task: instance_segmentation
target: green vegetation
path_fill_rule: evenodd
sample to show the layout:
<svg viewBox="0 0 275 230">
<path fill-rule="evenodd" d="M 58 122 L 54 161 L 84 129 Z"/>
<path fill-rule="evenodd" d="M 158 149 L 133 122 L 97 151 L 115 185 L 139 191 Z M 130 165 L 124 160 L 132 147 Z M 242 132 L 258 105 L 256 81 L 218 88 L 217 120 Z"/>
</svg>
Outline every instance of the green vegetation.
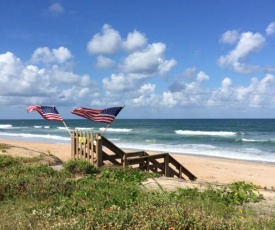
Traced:
<svg viewBox="0 0 275 230">
<path fill-rule="evenodd" d="M 3 143 L 0 143 L 0 149 L 2 153 L 6 153 L 6 150 L 12 147 L 11 145 Z"/>
<path fill-rule="evenodd" d="M 139 171 L 132 168 L 123 168 L 111 166 L 105 166 L 97 170 L 86 162 L 80 161 L 70 161 L 64 164 L 62 170 L 58 171 L 46 166 L 32 165 L 33 160 L 26 160 L 0 155 L 0 214 L 1 218 L 0 229 L 103 229 L 238 229 L 275 229 L 275 216 L 260 216 L 241 204 L 249 202 L 257 202 L 263 198 L 254 185 L 241 182 L 221 187 L 210 187 L 203 191 L 196 189 L 178 189 L 172 192 L 159 191 L 146 189 L 140 182 L 156 175 Z"/>
</svg>

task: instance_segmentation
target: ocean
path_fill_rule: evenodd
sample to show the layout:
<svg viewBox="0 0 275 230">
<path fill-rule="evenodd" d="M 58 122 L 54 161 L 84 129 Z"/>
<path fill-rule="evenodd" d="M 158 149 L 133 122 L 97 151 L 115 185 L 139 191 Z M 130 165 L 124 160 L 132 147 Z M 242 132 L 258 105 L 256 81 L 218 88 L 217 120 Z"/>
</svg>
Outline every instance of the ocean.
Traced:
<svg viewBox="0 0 275 230">
<path fill-rule="evenodd" d="M 275 163 L 275 119 L 115 119 L 103 135 L 122 149 L 129 149 L 174 153 L 197 156 L 204 156 L 253 161 L 271 163 Z M 36 120 L 0 120 L 0 139 L 13 139 L 40 142 L 63 143 L 70 144 L 70 137 L 68 131 L 62 122 L 40 119 Z M 90 129 L 95 133 L 102 133 L 106 126 L 104 123 L 93 122 L 86 119 L 69 119 L 64 121 L 70 130 L 79 129 Z"/>
</svg>

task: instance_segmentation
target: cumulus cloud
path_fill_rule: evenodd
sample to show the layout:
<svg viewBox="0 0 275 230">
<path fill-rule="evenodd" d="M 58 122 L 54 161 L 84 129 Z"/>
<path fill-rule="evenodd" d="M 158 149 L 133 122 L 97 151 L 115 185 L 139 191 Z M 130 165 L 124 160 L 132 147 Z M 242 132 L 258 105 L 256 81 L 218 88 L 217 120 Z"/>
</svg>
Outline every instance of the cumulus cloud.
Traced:
<svg viewBox="0 0 275 230">
<path fill-rule="evenodd" d="M 111 68 L 115 67 L 115 61 L 107 57 L 101 55 L 97 57 L 96 67 L 102 69 L 113 69 Z"/>
<path fill-rule="evenodd" d="M 63 63 L 72 58 L 72 56 L 71 51 L 64 47 L 60 47 L 57 49 L 53 49 L 51 50 L 47 47 L 40 47 L 42 48 L 37 48 L 33 53 L 31 58 L 31 62 L 34 63 L 42 63 L 47 64 L 52 63 L 56 63 L 56 62 L 60 64 Z"/>
<path fill-rule="evenodd" d="M 273 35 L 275 32 L 275 22 L 271 22 L 273 23 L 270 23 L 266 29 L 266 34 L 269 35 Z"/>
<path fill-rule="evenodd" d="M 246 64 L 245 62 L 250 55 L 255 52 L 260 50 L 264 45 L 265 43 L 265 39 L 261 34 L 257 33 L 245 32 L 246 33 L 242 33 L 237 44 L 235 48 L 229 52 L 226 56 L 221 56 L 218 61 L 218 62 L 221 67 L 225 67 L 229 66 L 233 68 L 236 72 L 241 73 L 250 73 L 258 69 L 258 67 L 256 66 Z"/>
<path fill-rule="evenodd" d="M 104 89 L 108 91 L 128 91 L 132 89 L 133 89 L 134 85 L 130 78 L 126 76 L 122 73 L 120 74 L 112 74 L 110 78 L 105 78 L 102 80 L 103 86 Z"/>
<path fill-rule="evenodd" d="M 147 39 L 144 34 L 141 33 L 135 30 L 134 32 L 128 34 L 127 38 L 126 40 L 122 42 L 122 47 L 127 51 L 132 51 L 138 49 L 140 49 L 146 46 L 147 44 Z"/>
<path fill-rule="evenodd" d="M 147 77 L 146 75 L 138 74 L 128 74 L 121 73 L 117 74 L 112 74 L 110 78 L 107 78 L 107 77 L 102 80 L 103 88 L 107 91 L 112 92 L 116 92 L 121 91 L 121 92 L 123 95 L 125 91 L 129 91 L 134 90 L 138 88 L 146 81 Z"/>
<path fill-rule="evenodd" d="M 124 73 L 131 74 L 142 74 L 147 75 L 156 74 L 163 75 L 167 73 L 177 64 L 176 60 L 172 59 L 166 59 L 165 57 L 166 45 L 162 43 L 158 43 L 148 44 L 146 36 L 140 32 L 136 30 L 128 34 L 126 39 L 121 38 L 120 33 L 107 24 L 105 24 L 102 29 L 103 32 L 95 34 L 89 42 L 87 46 L 88 50 L 91 54 L 98 55 L 96 66 L 100 68 L 116 68 Z M 116 63 L 114 59 L 110 59 L 107 55 L 111 55 L 115 53 L 121 52 L 122 51 L 126 51 L 130 53 L 128 56 L 121 56 L 122 63 Z M 100 54 L 104 54 L 106 56 L 99 55 Z"/>
<path fill-rule="evenodd" d="M 177 62 L 173 59 L 167 60 L 165 60 L 164 55 L 166 48 L 165 44 L 161 43 L 154 43 L 151 45 L 149 45 L 144 49 L 142 51 L 138 51 L 131 54 L 127 57 L 126 57 L 120 67 L 122 71 L 130 73 L 136 73 L 147 74 L 149 75 L 155 73 L 163 74 L 171 70 L 171 68 L 175 66 Z"/>
<path fill-rule="evenodd" d="M 119 32 L 113 29 L 110 25 L 106 24 L 105 24 L 102 29 L 101 33 L 99 33 L 95 34 L 91 40 L 89 41 L 87 46 L 88 50 L 91 54 L 112 54 L 119 50 L 121 45 L 121 38 Z"/>
<path fill-rule="evenodd" d="M 64 58 L 64 54 L 65 48 L 50 51 L 47 47 L 43 49 L 47 53 L 46 57 L 51 56 L 50 60 L 53 61 L 52 58 L 57 62 L 53 65 L 49 66 L 48 65 L 41 68 L 35 65 L 27 65 L 25 64 L 11 52 L 0 54 L 0 95 L 1 101 L 9 100 L 11 105 L 13 101 L 11 98 L 16 98 L 15 103 L 17 104 L 44 103 L 48 104 L 53 103 L 57 104 L 61 102 L 65 103 L 74 103 L 76 99 L 83 98 L 87 99 L 93 96 L 99 90 L 96 86 L 96 82 L 92 81 L 87 74 L 81 75 L 76 74 L 59 65 L 60 61 L 62 64 L 69 58 Z M 38 55 L 39 56 L 38 61 L 42 57 Z M 46 62 L 48 64 L 48 58 Z"/>
<path fill-rule="evenodd" d="M 241 86 L 234 86 L 232 80 L 229 78 L 225 78 L 222 82 L 221 87 L 213 91 L 207 103 L 208 106 L 216 106 L 234 108 L 246 108 L 250 107 L 253 108 L 258 107 L 264 105 L 269 105 L 274 98 L 273 94 L 270 92 L 274 92 L 275 88 L 275 78 L 272 74 L 267 74 L 261 81 L 256 78 L 252 78 L 250 83 L 247 87 Z"/>
<path fill-rule="evenodd" d="M 170 85 L 167 92 L 166 90 L 162 95 L 162 100 L 161 104 L 167 107 L 172 107 L 177 106 L 181 107 L 190 106 L 197 106 L 199 105 L 203 107 L 207 97 L 205 96 L 209 93 L 207 89 L 203 89 L 202 85 L 202 81 L 209 80 L 209 76 L 204 72 L 200 71 L 197 75 L 195 80 L 188 82 L 177 80 Z"/>
<path fill-rule="evenodd" d="M 139 94 L 138 97 L 136 97 L 133 99 L 132 100 L 133 105 L 136 106 L 150 106 L 151 108 L 155 106 L 154 105 L 157 107 L 158 106 L 159 96 L 156 95 L 155 92 L 156 85 L 148 83 L 149 84 L 146 84 L 142 85 L 140 89 L 138 90 L 137 94 Z"/>
<path fill-rule="evenodd" d="M 221 36 L 220 41 L 222 43 L 229 44 L 233 44 L 237 42 L 239 38 L 239 32 L 236 30 L 229 30 L 227 31 Z"/>
<path fill-rule="evenodd" d="M 104 23 L 101 33 L 98 33 L 94 35 L 92 39 L 88 42 L 87 47 L 88 50 L 90 54 L 113 54 L 119 51 L 123 50 L 129 52 L 144 48 L 147 44 L 147 39 L 145 35 L 135 29 L 133 32 L 128 33 L 127 37 L 126 39 L 122 39 L 120 33 L 109 25 Z"/>
<path fill-rule="evenodd" d="M 196 67 L 190 67 L 192 68 L 187 68 L 183 73 L 182 75 L 187 78 L 193 78 L 195 76 L 196 72 Z"/>
<path fill-rule="evenodd" d="M 197 80 L 200 82 L 205 80 L 209 80 L 209 76 L 205 73 L 206 72 L 200 71 L 197 76 Z"/>
</svg>

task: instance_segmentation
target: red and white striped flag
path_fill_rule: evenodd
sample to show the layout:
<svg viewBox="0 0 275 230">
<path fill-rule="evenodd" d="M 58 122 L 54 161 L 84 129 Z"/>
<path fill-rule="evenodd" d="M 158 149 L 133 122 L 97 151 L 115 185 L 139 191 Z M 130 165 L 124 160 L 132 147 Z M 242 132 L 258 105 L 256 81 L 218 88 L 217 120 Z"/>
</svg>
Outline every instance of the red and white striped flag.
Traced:
<svg viewBox="0 0 275 230">
<path fill-rule="evenodd" d="M 111 124 L 115 118 L 122 109 L 124 107 L 115 107 L 103 109 L 98 109 L 100 110 L 87 108 L 80 107 L 82 108 L 77 108 L 72 110 L 71 113 L 85 118 L 91 120 L 104 123 Z"/>
<path fill-rule="evenodd" d="M 63 122 L 63 118 L 60 115 L 55 107 L 56 106 L 46 106 L 32 105 L 26 108 L 27 112 L 31 112 L 36 111 L 45 119 L 50 120 L 60 121 Z"/>
</svg>

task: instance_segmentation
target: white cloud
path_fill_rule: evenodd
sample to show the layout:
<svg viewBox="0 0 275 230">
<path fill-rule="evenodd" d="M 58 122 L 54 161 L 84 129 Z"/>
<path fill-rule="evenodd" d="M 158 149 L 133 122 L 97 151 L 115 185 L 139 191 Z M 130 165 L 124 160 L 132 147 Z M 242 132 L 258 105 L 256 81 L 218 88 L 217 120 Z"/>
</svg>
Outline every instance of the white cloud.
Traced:
<svg viewBox="0 0 275 230">
<path fill-rule="evenodd" d="M 182 81 L 176 80 L 170 87 L 169 85 L 169 90 L 164 92 L 162 95 L 162 100 L 161 104 L 167 107 L 172 107 L 177 106 L 181 107 L 194 106 L 200 106 L 204 107 L 205 106 L 205 102 L 207 99 L 206 95 L 210 94 L 209 93 L 207 89 L 203 89 L 201 85 L 203 81 L 207 80 L 210 78 L 209 77 L 205 72 L 201 71 L 197 74 L 197 76 L 195 80 L 188 83 L 186 83 Z"/>
<path fill-rule="evenodd" d="M 97 62 L 96 64 L 97 68 L 104 69 L 110 69 L 114 67 L 115 67 L 115 61 L 111 59 L 101 55 L 97 57 Z"/>
<path fill-rule="evenodd" d="M 220 42 L 223 43 L 228 44 L 232 44 L 236 43 L 239 38 L 239 32 L 236 30 L 229 30 L 225 32 L 221 37 Z"/>
<path fill-rule="evenodd" d="M 257 33 L 254 34 L 250 32 L 246 32 L 241 34 L 240 38 L 236 47 L 225 56 L 221 56 L 218 61 L 220 66 L 222 67 L 231 66 L 236 72 L 241 73 L 249 73 L 254 71 L 258 69 L 258 67 L 256 66 L 246 64 L 245 62 L 250 55 L 255 52 L 260 50 L 264 45 L 265 43 L 265 39 L 261 34 Z"/>
<path fill-rule="evenodd" d="M 135 86 L 133 83 L 133 82 L 129 76 L 125 76 L 122 72 L 121 74 L 112 74 L 110 80 L 109 78 L 105 78 L 102 80 L 103 86 L 104 89 L 108 91 L 128 91 L 134 88 Z"/>
<path fill-rule="evenodd" d="M 121 45 L 121 38 L 119 32 L 113 29 L 110 25 L 107 24 L 103 25 L 103 26 L 101 34 L 99 33 L 95 34 L 91 40 L 89 41 L 87 46 L 88 50 L 91 54 L 112 54 L 119 50 Z"/>
<path fill-rule="evenodd" d="M 137 50 L 135 49 L 140 49 L 146 46 L 147 44 L 147 39 L 144 34 L 141 33 L 135 30 L 134 32 L 128 34 L 127 38 L 124 42 L 123 40 L 122 46 L 125 50 L 130 51 Z"/>
<path fill-rule="evenodd" d="M 267 35 L 271 35 L 275 33 L 275 22 L 271 22 L 273 23 L 270 23 L 266 29 L 266 33 Z"/>
<path fill-rule="evenodd" d="M 185 77 L 190 78 L 194 77 L 196 73 L 196 67 L 190 67 L 192 68 L 187 68 L 183 73 L 182 75 Z"/>
<path fill-rule="evenodd" d="M 142 85 L 148 78 L 146 75 L 138 74 L 127 74 L 122 73 L 118 74 L 112 74 L 110 78 L 107 78 L 107 77 L 102 80 L 103 87 L 107 92 L 108 94 L 112 92 L 121 92 L 121 94 L 125 96 L 125 92 L 134 91 Z"/>
<path fill-rule="evenodd" d="M 164 59 L 164 55 L 166 48 L 165 44 L 161 43 L 153 43 L 152 45 L 148 45 L 144 50 L 132 53 L 126 58 L 125 59 L 121 65 L 121 70 L 130 73 L 138 73 L 150 75 L 151 74 L 157 73 L 162 74 L 167 72 L 171 70 L 171 69 L 176 63 L 176 61 L 172 59 L 170 60 L 166 60 Z"/>
<path fill-rule="evenodd" d="M 140 49 L 144 48 L 147 44 L 147 39 L 144 34 L 140 33 L 140 32 L 135 30 L 132 32 L 128 33 L 127 37 L 124 41 L 121 37 L 120 33 L 109 25 L 104 23 L 101 33 L 98 33 L 94 35 L 92 39 L 88 42 L 87 47 L 89 53 L 94 54 L 113 54 L 119 51 L 124 50 L 128 52 L 131 52 Z"/>
<path fill-rule="evenodd" d="M 166 60 L 159 59 L 158 73 L 161 75 L 163 75 L 169 72 L 177 63 L 178 62 L 174 59 Z"/>
<path fill-rule="evenodd" d="M 205 73 L 206 72 L 200 71 L 197 76 L 197 80 L 200 82 L 205 80 L 209 80 L 209 76 Z"/>
<path fill-rule="evenodd" d="M 145 84 L 141 86 L 137 93 L 139 94 L 137 98 L 132 99 L 132 102 L 134 106 L 149 106 L 151 107 L 156 106 L 156 107 L 158 106 L 159 98 L 155 93 L 155 91 L 156 85 L 152 84 L 148 83 L 150 84 Z"/>
<path fill-rule="evenodd" d="M 230 108 L 234 109 L 239 108 L 251 108 L 269 105 L 271 105 L 272 101 L 274 97 L 273 93 L 275 89 L 275 78 L 273 75 L 267 74 L 261 81 L 256 78 L 252 78 L 250 83 L 247 87 L 241 86 L 233 86 L 231 78 L 225 78 L 222 82 L 221 87 L 217 89 L 212 92 L 207 103 L 208 106 L 217 106 Z"/>
<path fill-rule="evenodd" d="M 33 53 L 31 58 L 31 62 L 34 63 L 43 63 L 47 64 L 54 63 L 56 62 L 60 64 L 63 63 L 72 58 L 72 56 L 71 51 L 64 47 L 60 47 L 57 49 L 53 49 L 51 50 L 47 47 L 40 47 L 42 48 L 37 48 Z"/>
<path fill-rule="evenodd" d="M 64 13 L 64 9 L 62 5 L 60 3 L 56 2 L 57 3 L 54 3 L 50 6 L 48 10 L 49 10 L 49 12 L 55 15 L 59 15 Z"/>
<path fill-rule="evenodd" d="M 87 100 L 98 93 L 98 89 L 95 82 L 91 80 L 89 76 L 85 74 L 81 76 L 74 73 L 69 70 L 66 70 L 66 66 L 58 66 L 59 62 L 63 63 L 66 59 L 63 52 L 65 49 L 61 49 L 56 51 L 56 53 L 50 52 L 55 58 L 56 63 L 54 65 L 41 68 L 35 65 L 26 65 L 18 58 L 13 54 L 9 52 L 0 55 L 0 101 L 6 104 L 5 100 L 9 100 L 10 106 L 12 103 L 21 104 L 41 103 L 52 104 L 57 104 L 61 102 L 64 104 L 72 104 L 81 98 Z M 16 97 L 16 101 L 12 99 Z"/>
<path fill-rule="evenodd" d="M 15 56 L 14 55 L 14 54 L 10 52 L 7 52 L 3 54 L 0 54 L 0 82 L 4 83 L 8 83 L 10 77 L 13 77 L 18 75 L 19 74 L 22 67 L 22 64 L 20 59 Z"/>
</svg>

